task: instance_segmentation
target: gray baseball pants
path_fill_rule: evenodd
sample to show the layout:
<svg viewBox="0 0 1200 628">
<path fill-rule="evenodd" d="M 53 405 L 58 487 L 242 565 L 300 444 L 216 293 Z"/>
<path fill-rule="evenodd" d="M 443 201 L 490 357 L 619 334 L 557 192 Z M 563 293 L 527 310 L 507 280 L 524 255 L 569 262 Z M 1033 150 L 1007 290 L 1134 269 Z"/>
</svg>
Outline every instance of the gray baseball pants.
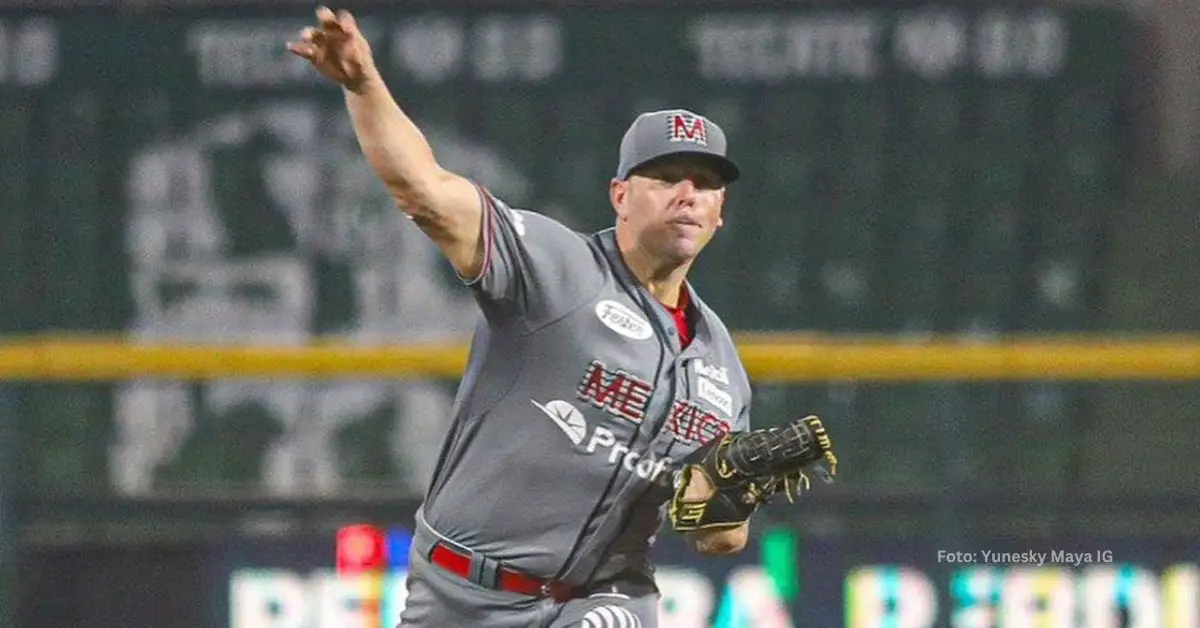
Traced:
<svg viewBox="0 0 1200 628">
<path fill-rule="evenodd" d="M 501 628 L 657 628 L 659 593 L 652 591 L 639 591 L 640 595 L 630 595 L 607 590 L 600 590 L 587 596 L 562 602 L 489 588 L 450 572 L 430 562 L 429 555 L 438 538 L 419 515 L 410 556 L 406 603 L 400 619 L 402 628 L 461 628 L 474 627 Z"/>
</svg>

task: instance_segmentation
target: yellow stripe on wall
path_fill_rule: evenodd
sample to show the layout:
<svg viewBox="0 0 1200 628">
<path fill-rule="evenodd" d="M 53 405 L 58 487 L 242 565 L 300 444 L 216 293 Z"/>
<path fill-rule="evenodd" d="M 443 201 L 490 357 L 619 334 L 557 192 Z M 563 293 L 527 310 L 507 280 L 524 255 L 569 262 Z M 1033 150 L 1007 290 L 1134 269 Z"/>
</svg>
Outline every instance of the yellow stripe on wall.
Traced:
<svg viewBox="0 0 1200 628">
<path fill-rule="evenodd" d="M 1002 338 L 985 342 L 938 336 L 918 341 L 875 336 L 827 336 L 800 334 L 739 334 L 740 353 L 752 378 L 760 382 L 797 382 L 843 380 L 883 382 L 1035 380 L 1200 380 L 1200 336 L 1161 336 L 1133 338 L 1062 336 Z M 0 380 L 91 381 L 146 377 L 204 379 L 235 377 L 278 379 L 311 378 L 457 378 L 461 373 L 467 358 L 467 345 L 461 342 L 355 346 L 326 339 L 306 346 L 203 345 L 180 343 L 142 343 L 116 337 L 45 336 L 0 340 Z"/>
</svg>

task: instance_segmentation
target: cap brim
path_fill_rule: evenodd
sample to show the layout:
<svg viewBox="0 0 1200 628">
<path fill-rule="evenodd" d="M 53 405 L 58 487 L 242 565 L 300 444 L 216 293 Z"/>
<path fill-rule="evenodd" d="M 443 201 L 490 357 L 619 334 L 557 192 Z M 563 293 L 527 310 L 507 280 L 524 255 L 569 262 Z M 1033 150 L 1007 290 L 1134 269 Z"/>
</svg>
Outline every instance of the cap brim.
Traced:
<svg viewBox="0 0 1200 628">
<path fill-rule="evenodd" d="M 716 174 L 727 184 L 736 182 L 740 177 L 740 169 L 733 161 L 726 157 L 709 152 L 699 151 L 678 151 L 650 158 L 629 169 L 629 176 L 633 175 L 639 169 L 681 156 L 694 156 L 702 158 L 710 164 Z"/>
<path fill-rule="evenodd" d="M 736 182 L 740 177 L 740 169 L 733 161 L 725 157 L 713 156 L 717 172 L 727 184 Z"/>
</svg>

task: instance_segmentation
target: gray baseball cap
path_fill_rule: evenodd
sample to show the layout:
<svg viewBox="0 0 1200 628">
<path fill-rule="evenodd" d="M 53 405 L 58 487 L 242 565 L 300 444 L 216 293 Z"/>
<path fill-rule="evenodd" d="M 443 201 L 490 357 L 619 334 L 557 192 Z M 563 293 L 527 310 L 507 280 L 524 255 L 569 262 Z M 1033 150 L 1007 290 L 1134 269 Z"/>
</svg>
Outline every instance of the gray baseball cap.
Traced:
<svg viewBox="0 0 1200 628">
<path fill-rule="evenodd" d="M 716 124 L 704 116 L 682 109 L 670 109 L 643 113 L 637 117 L 626 132 L 620 145 L 617 179 L 624 180 L 630 176 L 631 171 L 644 164 L 667 156 L 685 154 L 703 155 L 709 159 L 718 175 L 727 183 L 732 183 L 740 177 L 740 170 L 734 162 L 727 157 L 727 140 L 724 131 Z"/>
</svg>

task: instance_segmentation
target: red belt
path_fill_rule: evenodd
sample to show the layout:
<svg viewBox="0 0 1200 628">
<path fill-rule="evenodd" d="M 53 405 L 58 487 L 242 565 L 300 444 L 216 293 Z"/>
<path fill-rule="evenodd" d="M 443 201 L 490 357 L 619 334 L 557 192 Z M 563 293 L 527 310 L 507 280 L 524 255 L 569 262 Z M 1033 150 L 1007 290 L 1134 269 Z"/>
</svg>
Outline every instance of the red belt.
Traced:
<svg viewBox="0 0 1200 628">
<path fill-rule="evenodd" d="M 566 601 L 574 598 L 574 587 L 564 582 L 546 580 L 501 566 L 496 569 L 495 583 L 480 583 L 491 588 L 536 597 L 548 597 L 560 601 Z M 467 580 L 472 580 L 472 558 L 470 554 L 441 541 L 435 543 L 430 554 L 430 562 Z"/>
</svg>

